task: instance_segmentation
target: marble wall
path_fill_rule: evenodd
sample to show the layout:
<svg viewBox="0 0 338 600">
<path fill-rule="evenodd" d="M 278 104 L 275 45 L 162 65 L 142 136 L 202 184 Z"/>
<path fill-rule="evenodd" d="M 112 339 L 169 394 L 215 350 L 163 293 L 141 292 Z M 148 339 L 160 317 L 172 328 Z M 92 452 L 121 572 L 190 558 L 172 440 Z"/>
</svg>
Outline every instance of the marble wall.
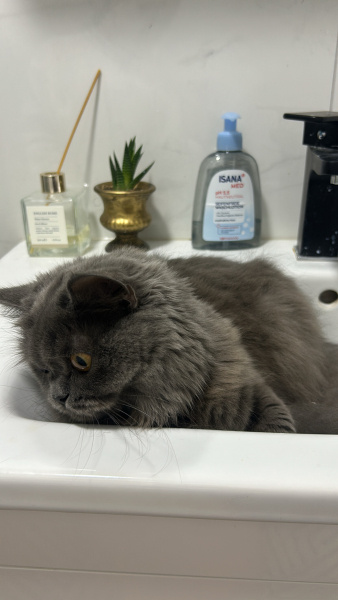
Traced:
<svg viewBox="0 0 338 600">
<path fill-rule="evenodd" d="M 143 237 L 151 239 L 186 239 L 190 237 L 193 196 L 198 168 L 203 158 L 215 150 L 217 132 L 222 128 L 221 113 L 230 110 L 241 113 L 239 127 L 243 134 L 244 149 L 253 155 L 259 164 L 263 196 L 263 237 L 268 238 L 291 238 L 296 237 L 306 150 L 302 145 L 302 124 L 283 120 L 283 112 L 338 109 L 338 82 L 335 78 L 338 6 L 335 0 L 0 0 L 1 135 L 0 140 L 1 179 L 0 206 L 0 241 L 7 246 L 24 239 L 19 199 L 39 187 L 39 172 L 56 169 L 82 103 L 98 68 L 102 70 L 100 87 L 90 100 L 65 162 L 64 171 L 69 186 L 88 182 L 90 186 L 109 179 L 108 156 L 114 151 L 121 154 L 125 140 L 135 135 L 144 148 L 143 167 L 155 160 L 149 178 L 158 188 L 149 203 L 153 222 Z M 91 221 L 94 237 L 103 238 L 107 232 L 97 223 L 102 210 L 101 200 L 93 193 L 91 199 Z"/>
</svg>

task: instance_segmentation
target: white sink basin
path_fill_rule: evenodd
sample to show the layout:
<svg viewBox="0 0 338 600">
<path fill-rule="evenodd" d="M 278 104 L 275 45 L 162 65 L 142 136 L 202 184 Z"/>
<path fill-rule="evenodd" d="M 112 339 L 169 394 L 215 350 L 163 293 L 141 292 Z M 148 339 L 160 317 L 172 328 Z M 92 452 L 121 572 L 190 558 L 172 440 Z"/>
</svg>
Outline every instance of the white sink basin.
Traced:
<svg viewBox="0 0 338 600">
<path fill-rule="evenodd" d="M 270 434 L 168 429 L 142 432 L 130 429 L 73 425 L 49 422 L 44 400 L 34 380 L 22 365 L 16 365 L 15 328 L 5 317 L 1 317 L 0 422 L 0 508 L 95 512 L 111 512 L 119 514 L 181 516 L 214 518 L 338 523 L 338 436 Z M 256 255 L 264 255 L 276 261 L 285 272 L 295 277 L 317 309 L 325 334 L 330 341 L 338 341 L 338 262 L 296 261 L 291 241 L 267 242 L 256 251 L 217 253 L 231 259 L 246 259 Z M 0 261 L 0 285 L 12 285 L 29 280 L 39 271 L 48 269 L 57 263 L 57 259 L 30 259 L 22 242 Z M 194 254 L 189 242 L 153 243 L 159 252 L 177 256 Z M 94 250 L 102 253 L 104 246 L 102 242 Z M 330 303 L 319 301 L 320 296 Z"/>
</svg>

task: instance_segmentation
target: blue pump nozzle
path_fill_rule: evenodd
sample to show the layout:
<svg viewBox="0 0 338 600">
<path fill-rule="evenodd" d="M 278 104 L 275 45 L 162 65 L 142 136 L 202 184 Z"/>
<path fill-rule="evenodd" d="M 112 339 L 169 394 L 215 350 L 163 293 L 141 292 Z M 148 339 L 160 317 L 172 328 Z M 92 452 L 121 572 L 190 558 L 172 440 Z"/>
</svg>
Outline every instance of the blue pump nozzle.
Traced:
<svg viewBox="0 0 338 600">
<path fill-rule="evenodd" d="M 222 115 L 222 117 L 224 120 L 224 131 L 220 132 L 217 137 L 217 150 L 222 151 L 238 151 L 242 150 L 242 134 L 236 130 L 237 119 L 241 117 L 237 113 L 229 112 Z"/>
</svg>

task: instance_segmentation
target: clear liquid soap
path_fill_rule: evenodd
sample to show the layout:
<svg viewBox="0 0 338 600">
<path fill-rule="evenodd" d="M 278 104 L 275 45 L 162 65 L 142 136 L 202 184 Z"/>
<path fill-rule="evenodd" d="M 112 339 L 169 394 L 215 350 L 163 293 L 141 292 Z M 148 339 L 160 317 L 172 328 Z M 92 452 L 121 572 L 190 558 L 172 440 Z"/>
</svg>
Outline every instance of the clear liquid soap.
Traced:
<svg viewBox="0 0 338 600">
<path fill-rule="evenodd" d="M 205 158 L 200 167 L 197 180 L 194 200 L 192 234 L 192 244 L 195 249 L 225 250 L 249 248 L 258 246 L 260 241 L 261 217 L 261 196 L 259 172 L 255 159 L 250 155 L 242 151 L 242 135 L 236 129 L 236 123 L 239 115 L 235 113 L 227 113 L 222 116 L 224 120 L 224 131 L 219 133 L 217 139 L 217 151 Z"/>
</svg>

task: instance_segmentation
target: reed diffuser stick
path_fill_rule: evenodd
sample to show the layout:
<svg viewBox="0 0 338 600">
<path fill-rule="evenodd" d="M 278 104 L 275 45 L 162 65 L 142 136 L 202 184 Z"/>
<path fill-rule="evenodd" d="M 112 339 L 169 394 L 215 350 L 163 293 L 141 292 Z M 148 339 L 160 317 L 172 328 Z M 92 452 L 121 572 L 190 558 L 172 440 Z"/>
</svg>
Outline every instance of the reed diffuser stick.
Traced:
<svg viewBox="0 0 338 600">
<path fill-rule="evenodd" d="M 101 70 L 99 69 L 96 74 L 89 91 L 84 102 L 77 119 L 74 126 L 67 144 L 60 162 L 57 172 L 57 174 L 60 174 L 62 167 L 68 151 L 74 135 L 81 118 L 94 88 L 101 74 Z"/>
</svg>

